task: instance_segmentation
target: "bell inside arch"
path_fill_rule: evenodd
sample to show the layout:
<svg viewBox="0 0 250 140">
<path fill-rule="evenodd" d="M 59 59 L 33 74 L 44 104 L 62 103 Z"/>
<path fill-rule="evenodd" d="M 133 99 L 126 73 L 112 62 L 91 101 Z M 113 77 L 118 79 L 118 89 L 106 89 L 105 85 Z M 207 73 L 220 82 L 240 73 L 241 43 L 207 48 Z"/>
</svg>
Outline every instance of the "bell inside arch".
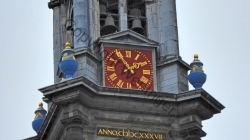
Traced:
<svg viewBox="0 0 250 140">
<path fill-rule="evenodd" d="M 105 23 L 101 30 L 102 34 L 105 35 L 113 33 L 117 31 L 118 29 L 119 28 L 115 25 L 114 21 L 114 18 L 110 15 L 108 15 L 105 20 Z"/>
<path fill-rule="evenodd" d="M 129 13 L 130 15 L 138 17 L 139 16 L 141 16 L 141 10 L 140 10 L 136 8 L 132 9 L 129 11 Z"/>
<path fill-rule="evenodd" d="M 99 5 L 100 11 L 100 13 L 106 13 L 107 11 L 107 9 L 105 5 Z"/>
<path fill-rule="evenodd" d="M 144 34 L 144 29 L 141 24 L 141 20 L 139 18 L 135 18 L 132 22 L 132 26 L 131 30 L 132 30 L 140 34 Z"/>
</svg>

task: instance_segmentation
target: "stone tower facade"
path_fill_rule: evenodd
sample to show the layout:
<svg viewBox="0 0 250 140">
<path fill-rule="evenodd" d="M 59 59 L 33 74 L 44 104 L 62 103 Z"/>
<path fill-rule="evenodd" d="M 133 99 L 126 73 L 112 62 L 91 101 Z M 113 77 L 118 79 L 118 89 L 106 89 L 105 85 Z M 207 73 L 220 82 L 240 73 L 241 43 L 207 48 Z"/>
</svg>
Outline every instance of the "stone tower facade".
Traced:
<svg viewBox="0 0 250 140">
<path fill-rule="evenodd" d="M 175 0 L 52 0 L 48 3 L 48 7 L 53 10 L 53 42 L 54 64 L 54 84 L 40 89 L 44 96 L 43 100 L 48 104 L 48 113 L 42 126 L 37 136 L 26 139 L 29 140 L 126 140 L 198 140 L 207 135 L 202 129 L 202 121 L 210 118 L 215 114 L 220 113 L 224 106 L 221 104 L 203 89 L 189 90 L 188 83 L 187 72 L 191 69 L 189 64 L 182 60 L 179 54 L 178 36 Z M 61 53 L 65 47 L 66 42 L 70 43 L 75 52 L 75 58 L 78 63 L 78 68 L 72 79 L 62 80 L 64 75 L 59 68 L 59 64 L 62 60 Z"/>
</svg>

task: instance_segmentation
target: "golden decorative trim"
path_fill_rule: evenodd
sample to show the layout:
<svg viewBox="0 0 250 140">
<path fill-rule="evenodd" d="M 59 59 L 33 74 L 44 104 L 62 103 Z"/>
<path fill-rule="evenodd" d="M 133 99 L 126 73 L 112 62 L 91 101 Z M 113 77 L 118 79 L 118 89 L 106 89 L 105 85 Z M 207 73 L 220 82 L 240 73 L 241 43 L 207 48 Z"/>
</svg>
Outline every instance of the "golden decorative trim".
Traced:
<svg viewBox="0 0 250 140">
<path fill-rule="evenodd" d="M 196 69 L 201 71 L 204 72 L 203 69 L 203 67 L 201 66 L 199 67 L 195 65 L 193 65 L 192 68 L 191 72 L 192 70 L 192 72 L 196 70 Z"/>
<path fill-rule="evenodd" d="M 198 60 L 198 54 L 194 54 L 194 60 Z"/>
<path fill-rule="evenodd" d="M 43 108 L 43 103 L 41 101 L 39 104 L 39 108 Z"/>
<path fill-rule="evenodd" d="M 35 118 L 35 119 L 39 117 L 39 116 L 44 118 L 44 117 L 41 113 L 37 112 Z"/>
<path fill-rule="evenodd" d="M 71 48 L 71 44 L 68 42 L 65 43 L 65 48 L 68 49 L 70 49 Z"/>
<path fill-rule="evenodd" d="M 65 53 L 62 58 L 62 60 L 67 60 L 65 59 L 73 58 L 75 60 L 74 54 L 69 55 L 66 53 Z"/>
</svg>

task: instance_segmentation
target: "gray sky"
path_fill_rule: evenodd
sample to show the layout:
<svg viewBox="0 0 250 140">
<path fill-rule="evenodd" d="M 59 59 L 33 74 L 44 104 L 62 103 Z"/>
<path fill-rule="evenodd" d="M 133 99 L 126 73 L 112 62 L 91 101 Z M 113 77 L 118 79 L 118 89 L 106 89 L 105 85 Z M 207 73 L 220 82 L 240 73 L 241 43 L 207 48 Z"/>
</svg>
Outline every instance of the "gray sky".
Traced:
<svg viewBox="0 0 250 140">
<path fill-rule="evenodd" d="M 226 107 L 221 114 L 214 115 L 214 117 L 203 122 L 203 129 L 208 135 L 201 140 L 247 140 L 250 132 L 250 115 L 247 103 L 250 97 L 250 93 L 248 89 L 250 86 L 250 54 L 250 0 L 177 0 L 177 13 L 179 36 L 180 53 L 184 61 L 188 63 L 192 62 L 193 58 L 193 54 L 198 53 L 200 59 L 204 64 L 204 70 L 207 75 L 207 81 L 204 85 L 203 88 Z M 17 140 L 36 135 L 32 128 L 31 124 L 35 116 L 34 112 L 37 108 L 40 101 L 42 101 L 42 94 L 37 89 L 53 84 L 53 71 L 52 20 L 52 10 L 47 8 L 47 1 L 43 0 L 25 1 L 2 1 L 2 6 L 0 10 L 0 30 L 1 52 L 3 52 L 0 56 L 1 63 L 0 82 L 1 86 L 0 91 L 0 105 L 2 109 L 0 117 L 1 122 L 0 129 L 0 139 L 5 140 Z M 190 90 L 194 88 L 190 85 Z"/>
</svg>

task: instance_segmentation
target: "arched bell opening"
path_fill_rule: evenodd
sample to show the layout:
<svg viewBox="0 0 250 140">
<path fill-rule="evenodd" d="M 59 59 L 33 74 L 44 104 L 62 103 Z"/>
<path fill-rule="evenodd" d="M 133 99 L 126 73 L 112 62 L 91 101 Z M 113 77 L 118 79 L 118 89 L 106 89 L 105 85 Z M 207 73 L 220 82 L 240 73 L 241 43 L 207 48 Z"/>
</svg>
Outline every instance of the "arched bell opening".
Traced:
<svg viewBox="0 0 250 140">
<path fill-rule="evenodd" d="M 145 30 L 142 25 L 142 21 L 137 17 L 132 20 L 132 24 L 130 29 L 142 35 L 145 35 Z"/>
<path fill-rule="evenodd" d="M 102 26 L 101 31 L 101 35 L 105 35 L 114 33 L 118 31 L 118 28 L 115 23 L 115 20 L 109 13 L 105 19 L 104 25 L 103 26 L 101 25 Z"/>
<path fill-rule="evenodd" d="M 147 31 L 147 25 L 145 6 L 145 1 L 143 0 L 128 0 L 128 25 L 129 29 L 130 29 L 142 35 L 146 35 L 145 36 L 147 35 L 146 29 Z"/>
<path fill-rule="evenodd" d="M 100 34 L 101 36 L 114 33 L 118 31 L 119 18 L 118 9 L 118 1 L 116 0 L 100 0 L 99 4 L 100 16 Z"/>
</svg>

